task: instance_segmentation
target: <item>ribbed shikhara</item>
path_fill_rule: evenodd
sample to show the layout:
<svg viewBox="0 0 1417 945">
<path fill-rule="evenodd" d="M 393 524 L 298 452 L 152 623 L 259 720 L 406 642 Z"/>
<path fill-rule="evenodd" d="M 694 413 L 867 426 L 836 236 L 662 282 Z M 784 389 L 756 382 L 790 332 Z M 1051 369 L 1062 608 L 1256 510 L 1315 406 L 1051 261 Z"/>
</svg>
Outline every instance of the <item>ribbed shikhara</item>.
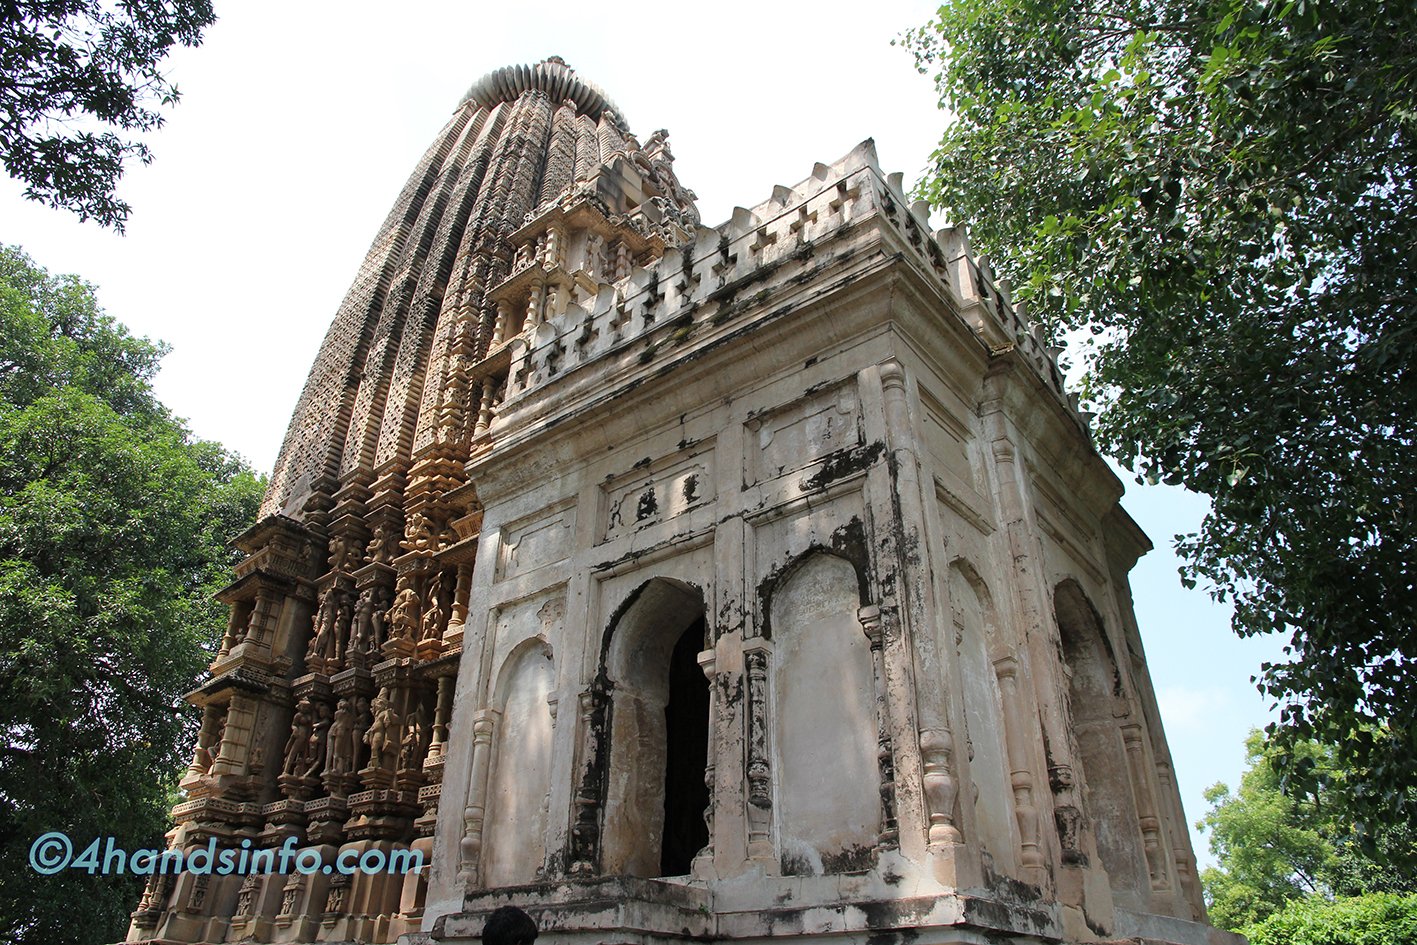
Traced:
<svg viewBox="0 0 1417 945">
<path fill-rule="evenodd" d="M 554 58 L 536 65 L 500 68 L 475 83 L 418 164 L 380 230 L 327 333 L 299 401 L 273 471 L 261 516 L 280 513 L 299 520 L 316 521 L 329 512 L 341 487 L 371 485 L 378 477 L 405 472 L 419 453 L 434 443 L 439 423 L 453 409 L 469 427 L 478 412 L 467 391 L 448 387 L 456 361 L 473 362 L 487 354 L 495 315 L 484 302 L 485 291 L 511 273 L 513 248 L 508 238 L 535 209 L 558 200 L 619 157 L 644 163 L 641 147 L 605 94 Z M 687 219 L 698 219 L 692 204 L 677 198 L 677 210 Z M 444 437 L 455 444 L 466 437 Z"/>
</svg>

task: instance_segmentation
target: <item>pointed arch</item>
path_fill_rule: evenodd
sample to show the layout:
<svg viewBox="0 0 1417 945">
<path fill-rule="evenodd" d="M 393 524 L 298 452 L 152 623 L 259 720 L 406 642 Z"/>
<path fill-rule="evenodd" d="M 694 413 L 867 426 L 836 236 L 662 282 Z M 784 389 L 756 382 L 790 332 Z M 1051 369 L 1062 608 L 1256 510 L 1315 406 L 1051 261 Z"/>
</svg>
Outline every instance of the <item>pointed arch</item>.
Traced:
<svg viewBox="0 0 1417 945">
<path fill-rule="evenodd" d="M 545 842 L 552 759 L 553 715 L 548 699 L 555 687 L 555 669 L 551 648 L 541 636 L 525 640 L 511 651 L 497 674 L 492 704 L 499 714 L 489 775 L 481 870 L 484 886 L 500 886 L 532 882 L 539 879 L 545 856 Z"/>
<path fill-rule="evenodd" d="M 881 829 L 882 811 L 879 793 L 877 696 L 871 648 L 858 616 L 862 601 L 858 568 L 845 557 L 816 549 L 798 558 L 778 581 L 767 604 L 774 632 L 771 657 L 772 727 L 776 777 L 775 807 L 779 849 L 784 873 L 814 874 L 835 873 L 867 868 Z"/>
<path fill-rule="evenodd" d="M 771 609 L 768 604 L 780 588 L 793 577 L 794 573 L 818 556 L 823 555 L 841 560 L 851 568 L 852 580 L 855 586 L 859 607 L 873 603 L 871 569 L 864 527 L 858 518 L 854 518 L 833 535 L 831 547 L 814 542 L 782 566 L 774 570 L 758 587 L 761 625 L 760 632 L 765 638 L 771 639 L 775 632 Z"/>
<path fill-rule="evenodd" d="M 976 790 L 972 792 L 976 836 L 1000 874 L 1017 875 L 1015 851 L 1016 845 L 1006 728 L 1001 693 L 992 661 L 1003 655 L 996 610 L 988 586 L 969 561 L 957 557 L 950 565 L 949 593 L 954 627 L 954 641 L 960 664 L 970 777 Z"/>
</svg>

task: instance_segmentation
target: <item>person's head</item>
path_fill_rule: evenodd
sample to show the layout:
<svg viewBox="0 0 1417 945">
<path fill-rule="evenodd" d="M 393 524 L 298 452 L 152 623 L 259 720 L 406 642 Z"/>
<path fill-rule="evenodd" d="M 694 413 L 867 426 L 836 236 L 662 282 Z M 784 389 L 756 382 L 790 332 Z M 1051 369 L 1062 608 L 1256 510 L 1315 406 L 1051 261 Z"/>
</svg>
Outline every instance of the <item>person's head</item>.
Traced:
<svg viewBox="0 0 1417 945">
<path fill-rule="evenodd" d="M 482 936 L 483 945 L 532 945 L 539 933 L 536 924 L 526 912 L 514 906 L 502 906 L 493 911 L 486 921 Z"/>
</svg>

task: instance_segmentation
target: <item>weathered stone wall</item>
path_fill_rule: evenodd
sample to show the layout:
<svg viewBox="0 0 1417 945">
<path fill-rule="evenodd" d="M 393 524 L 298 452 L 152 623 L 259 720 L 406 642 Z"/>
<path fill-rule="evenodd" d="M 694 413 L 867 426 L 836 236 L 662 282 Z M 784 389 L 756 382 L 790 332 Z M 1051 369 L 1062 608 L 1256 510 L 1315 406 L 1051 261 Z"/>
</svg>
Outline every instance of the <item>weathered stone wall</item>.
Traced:
<svg viewBox="0 0 1417 945">
<path fill-rule="evenodd" d="M 543 865 L 519 878 L 537 887 L 519 895 L 568 940 L 606 932 L 588 904 L 597 874 L 657 877 L 666 796 L 664 686 L 669 649 L 696 615 L 707 617 L 700 663 L 712 684 L 709 838 L 687 882 L 710 893 L 708 936 L 729 937 L 906 927 L 901 890 L 971 902 L 936 935 L 1011 933 L 1084 940 L 1137 930 L 1184 942 L 1207 939 L 1182 822 L 1156 746 L 1165 740 L 1143 697 L 1144 666 L 1125 602 L 1125 573 L 1147 542 L 1116 505 L 1122 488 L 1088 444 L 1085 421 L 1062 390 L 1052 352 L 1031 334 L 954 230 L 934 235 L 877 168 L 868 145 L 728 222 L 547 319 L 513 358 L 507 397 L 491 427 L 492 448 L 468 463 L 482 502 L 485 565 L 475 571 L 469 612 L 500 613 L 509 602 L 546 596 L 565 605 L 555 650 L 557 716 Z M 455 939 L 478 928 L 464 891 L 485 888 L 489 837 L 478 821 L 440 822 L 425 929 Z M 479 810 L 486 792 L 474 741 L 456 738 L 444 791 Z M 681 917 L 653 885 L 642 892 L 649 930 L 674 938 Z M 494 658 L 459 674 L 459 706 L 484 703 Z M 474 646 L 499 654 L 502 625 L 490 618 Z M 506 752 L 505 731 L 485 750 Z M 986 900 L 996 912 L 967 917 Z"/>
</svg>

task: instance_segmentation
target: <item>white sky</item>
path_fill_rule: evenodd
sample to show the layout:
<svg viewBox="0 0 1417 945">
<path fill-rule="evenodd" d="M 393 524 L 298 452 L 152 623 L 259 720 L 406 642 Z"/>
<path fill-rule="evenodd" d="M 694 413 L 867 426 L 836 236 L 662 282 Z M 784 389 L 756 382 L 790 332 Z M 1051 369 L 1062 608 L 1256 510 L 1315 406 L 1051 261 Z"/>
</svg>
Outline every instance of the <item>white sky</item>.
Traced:
<svg viewBox="0 0 1417 945">
<path fill-rule="evenodd" d="M 928 19 L 937 4 L 904 0 L 667 4 L 404 2 L 246 2 L 217 4 L 221 18 L 200 48 L 175 54 L 168 70 L 184 97 L 152 139 L 155 164 L 130 170 L 120 191 L 135 209 L 124 238 L 21 199 L 18 185 L 0 177 L 0 242 L 19 244 L 51 272 L 74 272 L 97 285 L 106 310 L 134 331 L 174 346 L 156 383 L 158 395 L 202 437 L 218 440 L 269 471 L 317 347 L 378 226 L 417 160 L 471 83 L 493 68 L 558 55 L 615 101 L 640 139 L 668 127 L 679 178 L 697 193 L 704 223 L 712 225 L 810 173 L 814 162 L 833 162 L 866 137 L 874 137 L 883 168 L 917 181 L 944 123 L 930 82 L 891 39 Z M 1178 586 L 1170 536 L 1196 527 L 1206 503 L 1173 488 L 1142 489 L 1129 483 L 1128 508 L 1159 547 L 1132 572 L 1136 606 L 1188 816 L 1193 822 L 1205 811 L 1201 790 L 1218 779 L 1237 784 L 1247 729 L 1266 721 L 1265 705 L 1248 680 L 1262 661 L 1280 655 L 1274 641 L 1239 641 L 1228 631 L 1228 610 Z M 1204 839 L 1196 839 L 1197 855 L 1208 861 Z"/>
</svg>

